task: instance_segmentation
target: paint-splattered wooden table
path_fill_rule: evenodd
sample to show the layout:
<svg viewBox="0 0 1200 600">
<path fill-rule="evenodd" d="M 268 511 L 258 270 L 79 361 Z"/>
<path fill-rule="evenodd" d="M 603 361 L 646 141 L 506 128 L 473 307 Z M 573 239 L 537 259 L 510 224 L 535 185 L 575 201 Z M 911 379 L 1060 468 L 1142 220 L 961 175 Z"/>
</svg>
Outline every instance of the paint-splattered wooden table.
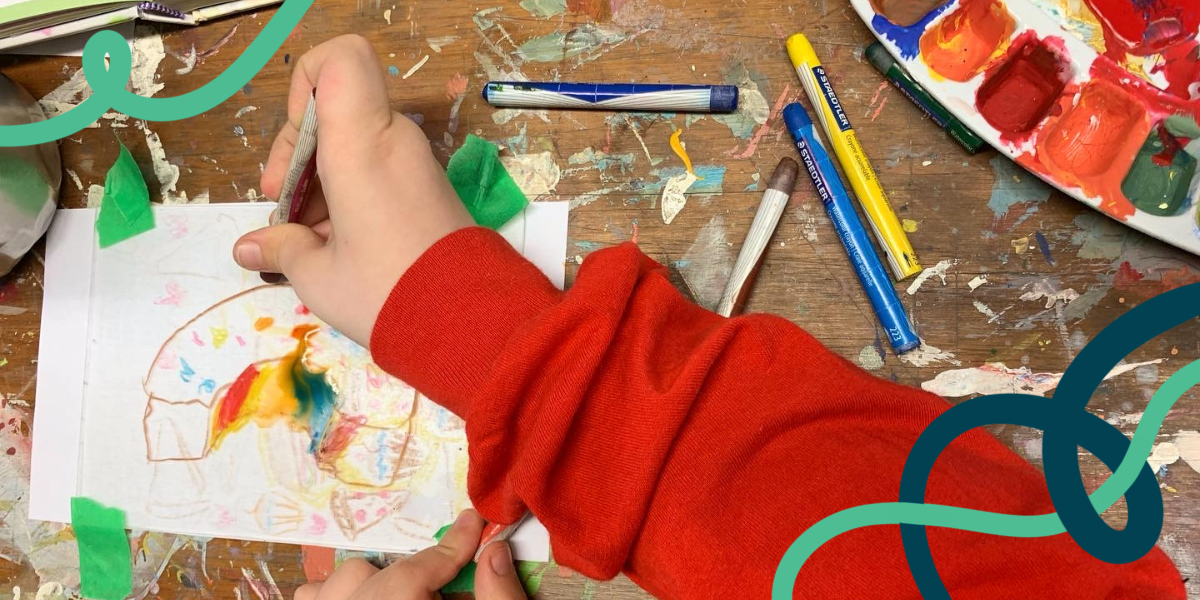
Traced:
<svg viewBox="0 0 1200 600">
<path fill-rule="evenodd" d="M 794 193 L 750 302 L 750 310 L 778 313 L 805 327 L 842 355 L 881 376 L 956 397 L 1013 389 L 1048 394 L 1073 357 L 1104 326 L 1146 298 L 1200 279 L 1200 261 L 1120 226 L 1055 192 L 993 152 L 968 157 L 873 71 L 861 55 L 871 36 L 841 0 L 752 1 L 692 0 L 514 0 L 492 4 L 320 0 L 269 65 L 240 93 L 207 114 L 179 122 L 147 123 L 113 117 L 64 141 L 63 205 L 81 207 L 115 158 L 117 136 L 136 156 L 157 201 L 215 202 L 260 199 L 259 174 L 275 132 L 285 120 L 284 97 L 292 62 L 310 47 L 337 34 L 360 33 L 376 44 L 396 107 L 419 121 L 444 161 L 470 132 L 500 143 L 520 160 L 529 189 L 545 191 L 537 200 L 571 200 L 569 275 L 593 249 L 633 239 L 670 269 L 677 286 L 705 305 L 714 304 L 761 195 L 762 180 L 780 158 L 793 152 L 777 113 L 784 103 L 802 96 L 783 49 L 785 35 L 802 30 L 814 41 L 918 251 L 931 271 L 919 281 L 899 286 L 926 346 L 901 360 L 880 342 L 879 328 L 819 202 L 804 183 Z M 0 285 L 0 391 L 4 441 L 0 450 L 0 557 L 0 579 L 29 591 L 46 582 L 72 583 L 76 561 L 71 540 L 60 528 L 24 521 L 29 421 L 35 390 L 42 273 L 40 248 Z M 305 578 L 299 547 L 146 535 L 138 537 L 137 593 L 183 598 L 286 595 Z M 520 75 L 536 79 L 739 84 L 744 112 L 733 117 L 494 111 L 478 97 L 485 80 Z M 142 28 L 135 46 L 135 90 L 167 96 L 194 89 L 226 69 L 274 14 L 265 11 L 192 29 Z M 1200 556 L 1200 399 L 1194 391 L 1170 414 L 1156 450 L 1167 515 L 1161 544 L 1199 594 Z M 1139 366 L 1106 382 L 1093 398 L 1091 409 L 1130 434 L 1154 389 L 1180 366 L 1200 357 L 1200 323 L 1190 322 L 1144 346 L 1127 359 Z M 79 58 L 6 57 L 0 67 L 18 81 L 58 110 L 80 100 Z M 538 598 L 637 598 L 645 595 L 627 580 L 593 582 L 554 566 L 543 574 Z M 684 171 L 668 140 L 678 128 L 701 179 L 689 189 L 686 206 L 665 225 L 660 202 L 665 181 Z M 991 430 L 1036 465 L 1042 460 L 1040 432 L 1005 425 Z M 1081 457 L 1088 488 L 1095 489 L 1107 474 L 1097 459 Z M 1120 504 L 1111 519 L 1125 519 Z"/>
</svg>

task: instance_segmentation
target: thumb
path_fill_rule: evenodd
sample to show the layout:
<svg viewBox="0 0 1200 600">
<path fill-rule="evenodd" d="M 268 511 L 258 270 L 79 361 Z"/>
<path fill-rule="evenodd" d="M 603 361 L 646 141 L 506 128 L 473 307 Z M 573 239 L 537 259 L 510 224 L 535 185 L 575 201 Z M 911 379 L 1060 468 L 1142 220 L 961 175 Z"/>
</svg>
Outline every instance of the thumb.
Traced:
<svg viewBox="0 0 1200 600">
<path fill-rule="evenodd" d="M 260 229 L 244 235 L 235 243 L 233 251 L 234 258 L 238 265 L 247 270 L 272 273 L 282 273 L 291 280 L 296 280 L 306 264 L 306 259 L 325 245 L 326 241 L 310 228 L 299 224 L 281 224 Z"/>
<path fill-rule="evenodd" d="M 525 600 L 527 597 L 514 565 L 510 546 L 507 542 L 499 541 L 490 544 L 485 548 L 478 562 L 475 579 L 475 592 L 477 600 Z"/>
</svg>

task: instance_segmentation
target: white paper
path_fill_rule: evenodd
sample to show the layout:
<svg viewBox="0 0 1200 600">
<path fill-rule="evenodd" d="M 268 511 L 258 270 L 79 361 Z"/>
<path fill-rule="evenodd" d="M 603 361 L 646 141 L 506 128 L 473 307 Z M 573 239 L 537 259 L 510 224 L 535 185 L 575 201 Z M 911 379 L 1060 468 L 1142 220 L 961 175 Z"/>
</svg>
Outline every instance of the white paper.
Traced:
<svg viewBox="0 0 1200 600">
<path fill-rule="evenodd" d="M 14 55 L 55 56 L 62 56 L 81 57 L 87 43 L 96 32 L 103 30 L 111 30 L 121 35 L 126 41 L 131 51 L 134 32 L 134 21 L 130 20 L 108 27 L 102 27 L 69 34 L 62 37 L 52 37 L 46 41 L 5 49 L 0 53 Z M 86 27 L 81 22 L 77 22 L 73 25 L 59 26 L 60 27 Z M 40 31 L 35 33 L 43 36 L 50 35 L 50 29 Z M 108 14 L 103 16 L 109 18 Z"/>
<path fill-rule="evenodd" d="M 273 204 L 215 204 L 156 208 L 156 229 L 104 250 L 93 250 L 93 210 L 60 211 L 47 248 L 46 291 L 35 428 L 32 518 L 69 522 L 69 496 L 82 495 L 125 510 L 129 528 L 200 535 L 407 553 L 431 545 L 433 532 L 470 504 L 465 493 L 466 447 L 462 421 L 372 365 L 368 353 L 307 313 L 288 286 L 268 286 L 233 263 L 229 252 L 236 237 L 265 223 Z M 536 203 L 503 229 L 502 234 L 561 287 L 564 267 L 567 203 Z M 291 385 L 310 385 L 318 391 L 329 385 L 337 394 L 336 408 L 331 417 L 301 416 Z M 531 520 L 514 538 L 514 555 L 525 560 L 548 560 L 548 539 L 541 525 Z"/>
</svg>

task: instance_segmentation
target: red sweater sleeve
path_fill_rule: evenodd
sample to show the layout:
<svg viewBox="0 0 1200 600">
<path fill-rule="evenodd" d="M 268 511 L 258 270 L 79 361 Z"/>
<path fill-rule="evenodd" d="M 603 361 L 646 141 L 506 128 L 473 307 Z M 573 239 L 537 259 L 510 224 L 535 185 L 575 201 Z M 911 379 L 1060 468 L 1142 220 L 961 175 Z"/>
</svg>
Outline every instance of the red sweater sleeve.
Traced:
<svg viewBox="0 0 1200 600">
<path fill-rule="evenodd" d="M 658 598 L 766 598 L 781 555 L 799 534 L 825 516 L 859 504 L 896 501 L 906 454 L 925 426 L 950 406 L 937 396 L 873 377 L 834 354 L 788 320 L 762 314 L 726 319 L 686 301 L 670 284 L 663 269 L 629 243 L 594 253 L 585 261 L 570 292 L 560 292 L 497 234 L 476 227 L 451 234 L 432 247 L 399 281 L 378 318 L 370 345 L 378 364 L 466 419 L 470 453 L 469 494 L 488 520 L 511 523 L 528 507 L 548 528 L 556 560 L 593 578 L 609 578 L 622 571 Z M 1089 556 L 1065 534 L 1048 538 L 1020 539 L 930 528 L 934 560 L 954 599 L 1061 598 L 1183 599 L 1186 595 L 1178 573 L 1160 549 L 1129 565 L 1109 565 Z M 984 431 L 962 435 L 936 462 L 926 501 L 1015 514 L 1035 514 L 1053 511 L 1041 473 Z M 803 598 L 919 598 L 902 552 L 899 526 L 876 526 L 848 532 L 819 549 L 803 568 L 795 588 Z"/>
</svg>

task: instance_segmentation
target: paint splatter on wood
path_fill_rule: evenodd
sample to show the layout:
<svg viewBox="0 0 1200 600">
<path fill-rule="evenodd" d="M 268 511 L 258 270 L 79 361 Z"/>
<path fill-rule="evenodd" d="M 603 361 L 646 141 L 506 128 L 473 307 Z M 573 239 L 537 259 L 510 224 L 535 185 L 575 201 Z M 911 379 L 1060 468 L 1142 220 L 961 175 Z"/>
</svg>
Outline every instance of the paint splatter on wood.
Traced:
<svg viewBox="0 0 1200 600">
<path fill-rule="evenodd" d="M 948 259 L 942 261 L 931 267 L 926 268 L 915 278 L 906 291 L 908 295 L 913 295 L 930 279 L 934 277 L 938 277 L 944 287 L 946 283 L 946 274 L 949 268 L 954 265 L 956 261 Z"/>
<path fill-rule="evenodd" d="M 922 389 L 950 398 L 976 395 L 1004 393 L 1020 393 L 1044 396 L 1057 387 L 1062 377 L 1063 373 L 1035 373 L 1025 366 L 1015 369 L 1008 368 L 1004 363 L 995 362 L 972 368 L 949 370 L 938 374 L 934 379 L 921 384 Z M 1146 365 L 1162 363 L 1165 359 L 1160 358 L 1149 361 L 1120 365 L 1111 370 L 1103 379 L 1107 380 Z"/>
</svg>

